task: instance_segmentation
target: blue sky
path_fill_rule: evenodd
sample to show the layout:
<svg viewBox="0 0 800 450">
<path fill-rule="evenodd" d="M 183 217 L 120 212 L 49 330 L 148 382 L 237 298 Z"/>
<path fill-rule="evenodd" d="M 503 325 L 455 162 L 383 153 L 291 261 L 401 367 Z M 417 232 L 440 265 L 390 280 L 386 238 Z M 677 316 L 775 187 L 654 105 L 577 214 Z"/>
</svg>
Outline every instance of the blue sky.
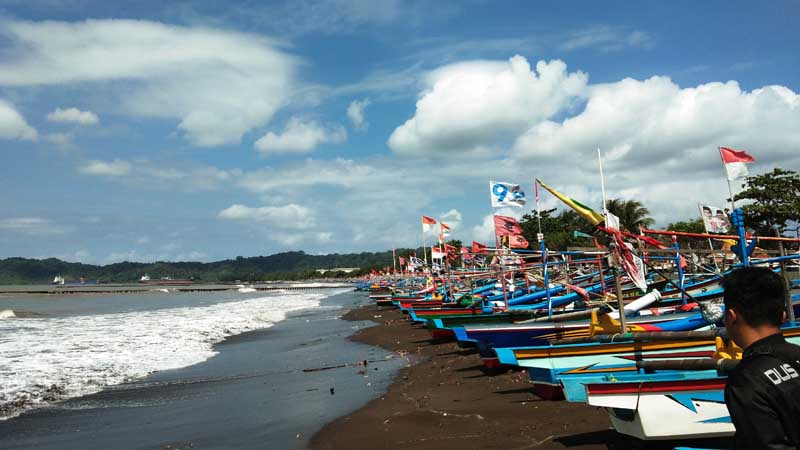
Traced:
<svg viewBox="0 0 800 450">
<path fill-rule="evenodd" d="M 756 158 L 751 174 L 778 167 L 800 170 L 800 35 L 795 22 L 800 12 L 799 2 L 536 2 L 349 0 L 266 2 L 116 2 L 84 0 L 0 1 L 0 189 L 0 256 L 51 257 L 102 264 L 125 260 L 212 260 L 301 249 L 311 253 L 369 251 L 420 244 L 420 214 L 446 219 L 462 241 L 489 239 L 488 179 L 520 183 L 530 197 L 535 176 L 600 210 L 601 199 L 595 151 L 602 149 L 609 196 L 642 200 L 660 225 L 697 216 L 697 203 L 724 205 L 727 190 L 716 146 L 743 148 Z M 553 198 L 542 194 L 543 207 L 559 206 Z M 518 216 L 526 210 L 503 211 Z"/>
</svg>

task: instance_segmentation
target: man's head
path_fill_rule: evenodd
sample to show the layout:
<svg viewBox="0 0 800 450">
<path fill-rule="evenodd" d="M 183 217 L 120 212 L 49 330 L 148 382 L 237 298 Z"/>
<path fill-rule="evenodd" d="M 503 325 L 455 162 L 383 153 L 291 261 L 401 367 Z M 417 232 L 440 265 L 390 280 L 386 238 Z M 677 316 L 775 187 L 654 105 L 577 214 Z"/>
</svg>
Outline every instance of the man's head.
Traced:
<svg viewBox="0 0 800 450">
<path fill-rule="evenodd" d="M 707 206 L 703 206 L 702 209 L 704 215 L 709 218 L 712 216 L 712 212 L 711 208 Z"/>
<path fill-rule="evenodd" d="M 725 314 L 725 324 L 731 337 L 741 346 L 746 348 L 756 339 L 776 332 L 785 318 L 785 302 L 788 294 L 783 280 L 779 275 L 764 267 L 747 267 L 735 270 L 723 279 Z"/>
</svg>

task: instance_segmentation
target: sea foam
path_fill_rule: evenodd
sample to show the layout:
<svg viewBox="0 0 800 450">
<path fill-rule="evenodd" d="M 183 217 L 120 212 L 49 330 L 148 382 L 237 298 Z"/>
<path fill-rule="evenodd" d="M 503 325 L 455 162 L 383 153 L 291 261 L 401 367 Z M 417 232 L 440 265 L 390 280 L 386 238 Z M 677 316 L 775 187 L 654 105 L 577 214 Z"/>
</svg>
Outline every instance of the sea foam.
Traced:
<svg viewBox="0 0 800 450">
<path fill-rule="evenodd" d="M 97 392 L 108 386 L 130 381 L 156 371 L 186 367 L 203 361 L 215 355 L 213 345 L 228 336 L 271 326 L 285 318 L 288 312 L 318 306 L 322 298 L 344 290 L 317 292 L 286 292 L 210 305 L 102 315 L 4 320 L 0 323 L 0 420 L 11 418 L 25 410 L 49 404 L 56 401 Z"/>
</svg>

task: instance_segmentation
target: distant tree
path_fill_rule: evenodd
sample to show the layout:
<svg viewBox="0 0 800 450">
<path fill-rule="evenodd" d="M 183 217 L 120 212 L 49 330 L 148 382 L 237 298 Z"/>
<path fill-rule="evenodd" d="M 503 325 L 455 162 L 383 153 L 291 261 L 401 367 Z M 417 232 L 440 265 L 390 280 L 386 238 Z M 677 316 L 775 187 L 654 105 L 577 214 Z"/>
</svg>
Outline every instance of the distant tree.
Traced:
<svg viewBox="0 0 800 450">
<path fill-rule="evenodd" d="M 667 226 L 667 230 L 672 231 L 695 233 L 705 233 L 705 229 L 704 224 L 702 218 L 698 218 L 696 219 L 690 219 L 686 221 L 682 221 L 671 223 Z"/>
<path fill-rule="evenodd" d="M 596 230 L 594 226 L 572 210 L 565 210 L 555 215 L 556 208 L 541 211 L 541 226 L 548 248 L 563 250 L 571 246 L 586 246 L 591 244 L 584 238 L 575 238 L 572 232 L 577 231 L 591 234 Z M 519 223 L 523 231 L 523 235 L 533 248 L 538 248 L 537 234 L 539 229 L 539 216 L 536 210 L 524 215 Z"/>
<path fill-rule="evenodd" d="M 620 227 L 625 230 L 632 232 L 638 232 L 639 226 L 648 227 L 652 225 L 655 221 L 649 216 L 650 212 L 642 203 L 636 200 L 611 199 L 606 202 L 606 209 L 618 217 L 620 221 Z"/>
<path fill-rule="evenodd" d="M 779 231 L 784 231 L 789 221 L 797 222 L 800 218 L 800 175 L 794 171 L 774 168 L 772 172 L 753 176 L 746 177 L 746 183 L 741 186 L 745 189 L 734 197 L 735 201 L 744 200 L 752 202 L 742 206 L 745 217 L 745 225 L 755 230 L 759 235 L 771 235 L 775 233 L 770 229 L 773 225 L 778 227 Z"/>
</svg>

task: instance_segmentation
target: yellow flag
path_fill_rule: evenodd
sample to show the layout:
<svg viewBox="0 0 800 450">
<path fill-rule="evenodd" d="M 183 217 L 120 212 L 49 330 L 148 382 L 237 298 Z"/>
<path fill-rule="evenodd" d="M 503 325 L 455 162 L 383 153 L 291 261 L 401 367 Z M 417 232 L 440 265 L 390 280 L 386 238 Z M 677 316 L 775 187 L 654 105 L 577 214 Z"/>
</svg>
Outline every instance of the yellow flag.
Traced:
<svg viewBox="0 0 800 450">
<path fill-rule="evenodd" d="M 536 180 L 539 184 L 560 200 L 573 209 L 580 215 L 596 226 L 604 222 L 604 217 L 599 213 L 584 205 L 578 201 L 566 196 L 551 188 L 537 178 Z"/>
</svg>

